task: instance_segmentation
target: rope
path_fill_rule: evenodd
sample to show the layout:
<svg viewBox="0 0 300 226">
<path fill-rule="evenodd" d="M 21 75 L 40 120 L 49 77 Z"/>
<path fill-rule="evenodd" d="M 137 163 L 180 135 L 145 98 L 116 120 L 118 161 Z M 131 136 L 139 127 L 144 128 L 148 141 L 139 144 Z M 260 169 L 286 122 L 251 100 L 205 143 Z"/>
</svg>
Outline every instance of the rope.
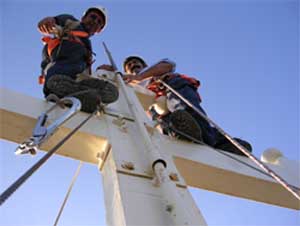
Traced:
<svg viewBox="0 0 300 226">
<path fill-rule="evenodd" d="M 67 193 L 61 206 L 58 214 L 55 221 L 54 226 L 57 226 L 59 220 L 66 203 L 68 199 L 73 187 L 78 176 L 82 165 L 83 163 L 81 160 L 76 171 L 73 177 L 70 185 L 68 189 Z"/>
<path fill-rule="evenodd" d="M 18 179 L 8 188 L 1 194 L 0 199 L 0 206 L 20 187 L 29 177 L 47 161 L 58 149 L 60 147 L 76 132 L 91 118 L 99 111 L 98 107 L 97 110 L 96 110 L 92 113 L 75 128 L 65 137 L 54 147 L 48 152 L 35 164 L 28 170 Z"/>
<path fill-rule="evenodd" d="M 156 80 L 161 83 L 169 90 L 178 97 L 186 104 L 194 110 L 203 118 L 209 123 L 211 124 L 226 138 L 236 147 L 243 153 L 248 157 L 257 165 L 261 168 L 280 184 L 287 190 L 295 197 L 300 201 L 300 197 L 287 182 L 267 166 L 264 164 L 251 153 L 249 152 L 241 145 L 236 141 L 220 127 L 218 125 L 205 115 L 198 109 L 185 98 L 170 86 L 160 79 Z"/>
<path fill-rule="evenodd" d="M 231 155 L 224 152 L 224 151 L 213 148 L 213 150 L 219 153 L 240 163 L 262 174 L 271 178 L 273 178 L 271 175 L 260 169 L 255 167 L 255 166 L 250 165 L 250 164 L 243 161 Z M 206 144 L 202 141 L 197 139 L 181 131 L 177 130 L 174 126 L 169 124 L 169 125 L 161 120 L 159 123 L 165 123 L 165 126 L 171 128 L 175 133 L 185 137 L 192 141 L 193 142 L 199 144 Z M 300 191 L 300 188 L 297 187 L 293 185 L 289 184 L 287 184 L 291 187 L 295 190 L 296 190 Z"/>
</svg>

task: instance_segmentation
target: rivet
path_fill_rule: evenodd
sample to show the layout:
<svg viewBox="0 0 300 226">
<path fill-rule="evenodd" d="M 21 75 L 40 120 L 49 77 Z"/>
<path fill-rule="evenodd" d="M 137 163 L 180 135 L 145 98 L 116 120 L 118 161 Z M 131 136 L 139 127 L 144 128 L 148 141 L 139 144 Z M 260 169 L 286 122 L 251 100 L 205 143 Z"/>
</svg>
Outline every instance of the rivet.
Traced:
<svg viewBox="0 0 300 226">
<path fill-rule="evenodd" d="M 129 170 L 134 170 L 135 168 L 134 169 L 134 164 L 131 162 L 126 162 L 121 165 L 122 167 L 123 168 Z"/>
<path fill-rule="evenodd" d="M 166 211 L 168 212 L 172 212 L 173 208 L 173 206 L 169 204 L 170 205 L 166 205 Z"/>
<path fill-rule="evenodd" d="M 172 181 L 179 181 L 178 175 L 175 173 L 171 173 L 170 172 L 169 177 Z"/>
</svg>

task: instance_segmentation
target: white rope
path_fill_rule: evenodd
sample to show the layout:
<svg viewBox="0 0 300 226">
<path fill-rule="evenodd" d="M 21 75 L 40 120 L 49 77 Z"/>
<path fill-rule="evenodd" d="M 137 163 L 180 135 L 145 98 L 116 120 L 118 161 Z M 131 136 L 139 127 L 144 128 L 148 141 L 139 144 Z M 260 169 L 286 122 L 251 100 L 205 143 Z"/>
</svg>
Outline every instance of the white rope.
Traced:
<svg viewBox="0 0 300 226">
<path fill-rule="evenodd" d="M 66 203 L 68 199 L 73 187 L 78 176 L 82 165 L 83 163 L 81 160 L 76 171 L 73 177 L 70 185 L 68 189 L 67 193 L 61 206 L 58 214 L 55 221 L 54 226 L 57 226 L 59 220 Z"/>
</svg>

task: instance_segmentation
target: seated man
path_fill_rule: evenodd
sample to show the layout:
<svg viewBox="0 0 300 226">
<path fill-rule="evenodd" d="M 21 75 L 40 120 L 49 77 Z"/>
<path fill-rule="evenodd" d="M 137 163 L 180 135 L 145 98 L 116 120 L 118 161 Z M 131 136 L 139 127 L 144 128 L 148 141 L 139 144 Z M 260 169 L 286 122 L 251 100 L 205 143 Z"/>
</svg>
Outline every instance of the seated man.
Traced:
<svg viewBox="0 0 300 226">
<path fill-rule="evenodd" d="M 213 147 L 216 147 L 224 150 L 223 147 L 229 151 L 238 154 L 243 154 L 232 145 L 230 145 L 222 135 L 195 111 L 190 107 L 185 104 L 182 100 L 170 91 L 166 89 L 163 85 L 156 81 L 156 78 L 159 78 L 168 84 L 191 103 L 204 114 L 207 115 L 201 106 L 201 98 L 197 90 L 200 85 L 198 80 L 188 76 L 180 74 L 175 72 L 175 63 L 167 59 L 164 59 L 153 65 L 148 68 L 145 61 L 141 57 L 135 56 L 131 56 L 126 58 L 123 64 L 124 72 L 125 70 L 124 80 L 130 83 L 138 82 L 155 93 L 157 99 L 161 96 L 166 96 L 167 106 L 170 113 L 163 115 L 159 115 L 154 109 L 150 109 L 153 119 L 160 119 L 164 133 L 166 133 L 190 140 L 195 141 L 199 143 L 203 142 Z M 247 149 L 251 152 L 251 145 L 243 141 Z M 238 140 L 239 142 L 243 140 Z"/>
<path fill-rule="evenodd" d="M 53 17 L 47 17 L 41 20 L 38 24 L 38 28 L 40 32 L 46 35 L 42 39 L 45 45 L 43 51 L 43 60 L 41 64 L 42 70 L 42 74 L 45 78 L 44 88 L 43 91 L 46 98 L 49 94 L 54 94 L 60 98 L 67 96 L 72 96 L 78 98 L 82 104 L 82 110 L 86 112 L 93 112 L 96 108 L 98 102 L 100 101 L 105 104 L 111 103 L 117 100 L 118 96 L 118 90 L 113 84 L 103 80 L 89 78 L 89 76 L 83 76 L 88 78 L 78 82 L 77 79 L 81 74 L 89 75 L 91 70 L 92 58 L 92 49 L 90 39 L 94 34 L 99 33 L 103 30 L 107 22 L 105 9 L 102 7 L 90 7 L 84 14 L 80 21 L 71 15 L 64 14 Z"/>
</svg>

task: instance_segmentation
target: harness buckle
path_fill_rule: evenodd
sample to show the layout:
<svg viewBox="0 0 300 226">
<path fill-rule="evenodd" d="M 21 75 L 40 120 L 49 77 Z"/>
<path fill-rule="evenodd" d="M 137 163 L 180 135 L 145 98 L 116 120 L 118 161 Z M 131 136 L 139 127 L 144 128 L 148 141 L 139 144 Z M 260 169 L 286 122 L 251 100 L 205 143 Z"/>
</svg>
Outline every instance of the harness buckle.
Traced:
<svg viewBox="0 0 300 226">
<path fill-rule="evenodd" d="M 77 113 L 81 108 L 81 102 L 77 98 L 71 97 L 66 97 L 62 99 L 58 99 L 56 96 L 56 104 L 51 107 L 50 109 L 43 113 L 39 116 L 35 127 L 33 130 L 31 137 L 22 143 L 16 148 L 15 153 L 16 155 L 27 154 L 35 155 L 39 147 L 55 133 L 59 126 L 60 126 Z M 63 108 L 67 104 L 71 104 L 71 107 L 52 123 L 46 127 L 46 123 L 48 118 L 48 113 L 54 110 L 57 106 Z"/>
</svg>

